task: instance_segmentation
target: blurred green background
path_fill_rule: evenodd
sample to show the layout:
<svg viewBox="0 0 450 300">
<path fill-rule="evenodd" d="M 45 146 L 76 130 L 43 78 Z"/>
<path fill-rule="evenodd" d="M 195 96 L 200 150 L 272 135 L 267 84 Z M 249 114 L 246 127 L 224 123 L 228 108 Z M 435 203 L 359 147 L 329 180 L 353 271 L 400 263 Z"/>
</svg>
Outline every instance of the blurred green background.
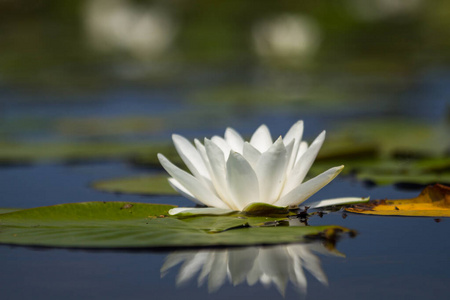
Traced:
<svg viewBox="0 0 450 300">
<path fill-rule="evenodd" d="M 204 0 L 175 0 L 155 1 L 133 0 L 95 0 L 77 1 L 37 0 L 1 0 L 0 5 L 0 68 L 2 85 L 15 84 L 26 87 L 43 88 L 89 89 L 125 80 L 151 85 L 158 79 L 186 81 L 189 74 L 201 68 L 214 67 L 223 70 L 261 68 L 313 74 L 334 72 L 341 73 L 348 72 L 356 76 L 376 76 L 382 80 L 411 81 L 421 72 L 435 68 L 446 69 L 450 60 L 450 4 L 443 0 L 426 1 L 420 0 L 369 0 L 365 1 L 345 0 L 312 2 L 302 1 L 262 1 L 258 0 L 213 2 Z"/>
<path fill-rule="evenodd" d="M 350 166 L 345 170 L 363 173 L 401 176 L 383 182 L 403 181 L 405 174 L 416 176 L 416 183 L 449 182 L 450 111 L 450 5 L 448 1 L 401 0 L 272 1 L 250 0 L 245 1 L 167 0 L 163 1 L 123 0 L 48 1 L 0 0 L 0 162 L 8 164 L 46 159 L 82 160 L 89 158 L 131 157 L 134 163 L 156 165 L 155 152 L 163 150 L 140 144 L 146 141 L 169 141 L 173 131 L 191 138 L 221 134 L 226 126 L 233 126 L 247 137 L 260 123 L 266 123 L 276 135 L 281 134 L 299 118 L 306 121 L 306 136 L 309 140 L 324 128 L 331 132 L 320 157 L 337 163 L 344 162 Z"/>
</svg>

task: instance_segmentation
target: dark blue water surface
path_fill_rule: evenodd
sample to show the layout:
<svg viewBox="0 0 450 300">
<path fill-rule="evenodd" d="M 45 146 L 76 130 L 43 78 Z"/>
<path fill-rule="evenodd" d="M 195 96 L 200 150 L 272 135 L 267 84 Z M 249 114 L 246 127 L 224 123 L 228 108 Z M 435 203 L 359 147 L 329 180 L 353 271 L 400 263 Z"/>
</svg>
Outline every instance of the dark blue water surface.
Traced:
<svg viewBox="0 0 450 300">
<path fill-rule="evenodd" d="M 321 217 L 314 217 L 309 220 L 310 225 L 338 224 L 357 230 L 359 234 L 354 238 L 343 238 L 336 246 L 347 257 L 321 256 L 322 266 L 328 278 L 329 286 L 324 286 L 308 273 L 307 299 L 396 299 L 445 298 L 449 291 L 448 283 L 450 279 L 448 251 L 450 244 L 448 237 L 450 223 L 445 219 L 438 223 L 433 218 L 403 218 L 364 216 L 349 214 L 344 220 L 339 212 Z M 47 249 L 0 246 L 2 293 L 4 299 L 78 299 L 82 298 L 121 299 L 142 299 L 160 297 L 175 299 L 182 297 L 194 297 L 198 299 L 220 299 L 241 298 L 276 299 L 281 296 L 274 287 L 267 289 L 260 284 L 250 287 L 244 284 L 235 287 L 227 283 L 214 293 L 210 294 L 205 286 L 197 288 L 196 275 L 188 285 L 176 288 L 175 284 L 178 267 L 173 268 L 164 278 L 160 278 L 160 269 L 168 252 L 124 252 Z M 3 206 L 28 207 L 78 201 L 112 201 L 119 200 L 168 203 L 187 205 L 187 201 L 179 197 L 148 197 L 104 194 L 87 188 L 89 181 L 109 175 L 130 173 L 129 169 L 122 165 L 109 164 L 89 167 L 41 166 L 23 168 L 3 169 L 0 175 L 3 188 Z M 374 198 L 411 196 L 418 193 L 401 191 L 388 187 L 367 189 L 344 178 L 335 181 L 314 196 L 312 200 L 334 196 L 370 194 Z M 286 299 L 298 299 L 300 294 L 289 284 L 286 293 Z"/>
</svg>

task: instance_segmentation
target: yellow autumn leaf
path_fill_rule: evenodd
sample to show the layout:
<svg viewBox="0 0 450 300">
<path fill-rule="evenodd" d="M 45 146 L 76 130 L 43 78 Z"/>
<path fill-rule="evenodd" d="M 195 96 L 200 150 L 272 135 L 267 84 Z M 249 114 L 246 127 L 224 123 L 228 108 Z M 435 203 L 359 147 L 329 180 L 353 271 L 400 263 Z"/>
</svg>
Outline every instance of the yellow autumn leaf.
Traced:
<svg viewBox="0 0 450 300">
<path fill-rule="evenodd" d="M 376 215 L 403 216 L 415 216 L 438 217 L 450 217 L 450 186 L 438 184 L 427 186 L 416 198 L 393 200 L 375 200 L 367 203 L 356 205 L 346 208 L 347 212 Z"/>
</svg>

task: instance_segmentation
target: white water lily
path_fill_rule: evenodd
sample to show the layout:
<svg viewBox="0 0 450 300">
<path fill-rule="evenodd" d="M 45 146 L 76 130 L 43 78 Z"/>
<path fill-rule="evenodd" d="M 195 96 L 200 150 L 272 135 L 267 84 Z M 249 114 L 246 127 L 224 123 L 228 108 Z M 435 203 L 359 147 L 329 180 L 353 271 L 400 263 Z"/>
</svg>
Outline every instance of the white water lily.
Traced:
<svg viewBox="0 0 450 300">
<path fill-rule="evenodd" d="M 158 158 L 161 164 L 170 175 L 169 182 L 174 189 L 184 196 L 198 204 L 204 205 L 215 208 L 214 214 L 227 213 L 233 211 L 241 211 L 250 204 L 259 202 L 279 206 L 297 206 L 330 182 L 340 173 L 344 166 L 334 167 L 307 181 L 303 182 L 319 151 L 325 139 L 325 130 L 309 145 L 302 140 L 303 130 L 303 122 L 298 120 L 288 131 L 284 137 L 279 137 L 274 143 L 267 125 L 261 125 L 254 133 L 249 142 L 245 141 L 240 134 L 230 127 L 226 129 L 224 138 L 215 136 L 210 139 L 205 138 L 203 145 L 198 139 L 194 140 L 195 146 L 184 137 L 174 134 L 172 138 L 178 153 L 192 175 L 172 164 L 164 155 L 158 153 Z M 168 213 L 175 214 L 186 211 L 192 213 L 194 208 L 175 208 Z"/>
</svg>

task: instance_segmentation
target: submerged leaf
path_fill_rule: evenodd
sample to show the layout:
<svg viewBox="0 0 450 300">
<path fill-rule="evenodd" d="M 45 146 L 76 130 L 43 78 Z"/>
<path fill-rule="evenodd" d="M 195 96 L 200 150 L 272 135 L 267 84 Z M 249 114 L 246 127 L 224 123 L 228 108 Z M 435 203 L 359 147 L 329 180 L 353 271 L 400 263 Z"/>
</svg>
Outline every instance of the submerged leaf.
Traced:
<svg viewBox="0 0 450 300">
<path fill-rule="evenodd" d="M 355 205 L 345 210 L 349 212 L 366 214 L 379 215 L 404 216 L 417 216 L 440 217 L 450 217 L 450 187 L 439 184 L 426 187 L 420 194 L 419 196 L 411 199 L 389 200 L 381 200 L 371 201 L 366 204 Z"/>
<path fill-rule="evenodd" d="M 248 227 L 257 226 L 266 221 L 273 221 L 274 218 L 263 217 L 245 218 L 237 216 L 222 216 L 193 217 L 181 219 L 167 216 L 167 211 L 175 206 L 124 202 L 85 202 L 41 207 L 0 214 L 0 244 L 6 244 L 57 247 L 96 248 L 148 248 L 171 247 L 226 246 L 232 245 L 237 246 L 301 242 L 311 238 L 334 239 L 340 232 L 351 232 L 350 230 L 339 226 L 263 227 Z"/>
</svg>

